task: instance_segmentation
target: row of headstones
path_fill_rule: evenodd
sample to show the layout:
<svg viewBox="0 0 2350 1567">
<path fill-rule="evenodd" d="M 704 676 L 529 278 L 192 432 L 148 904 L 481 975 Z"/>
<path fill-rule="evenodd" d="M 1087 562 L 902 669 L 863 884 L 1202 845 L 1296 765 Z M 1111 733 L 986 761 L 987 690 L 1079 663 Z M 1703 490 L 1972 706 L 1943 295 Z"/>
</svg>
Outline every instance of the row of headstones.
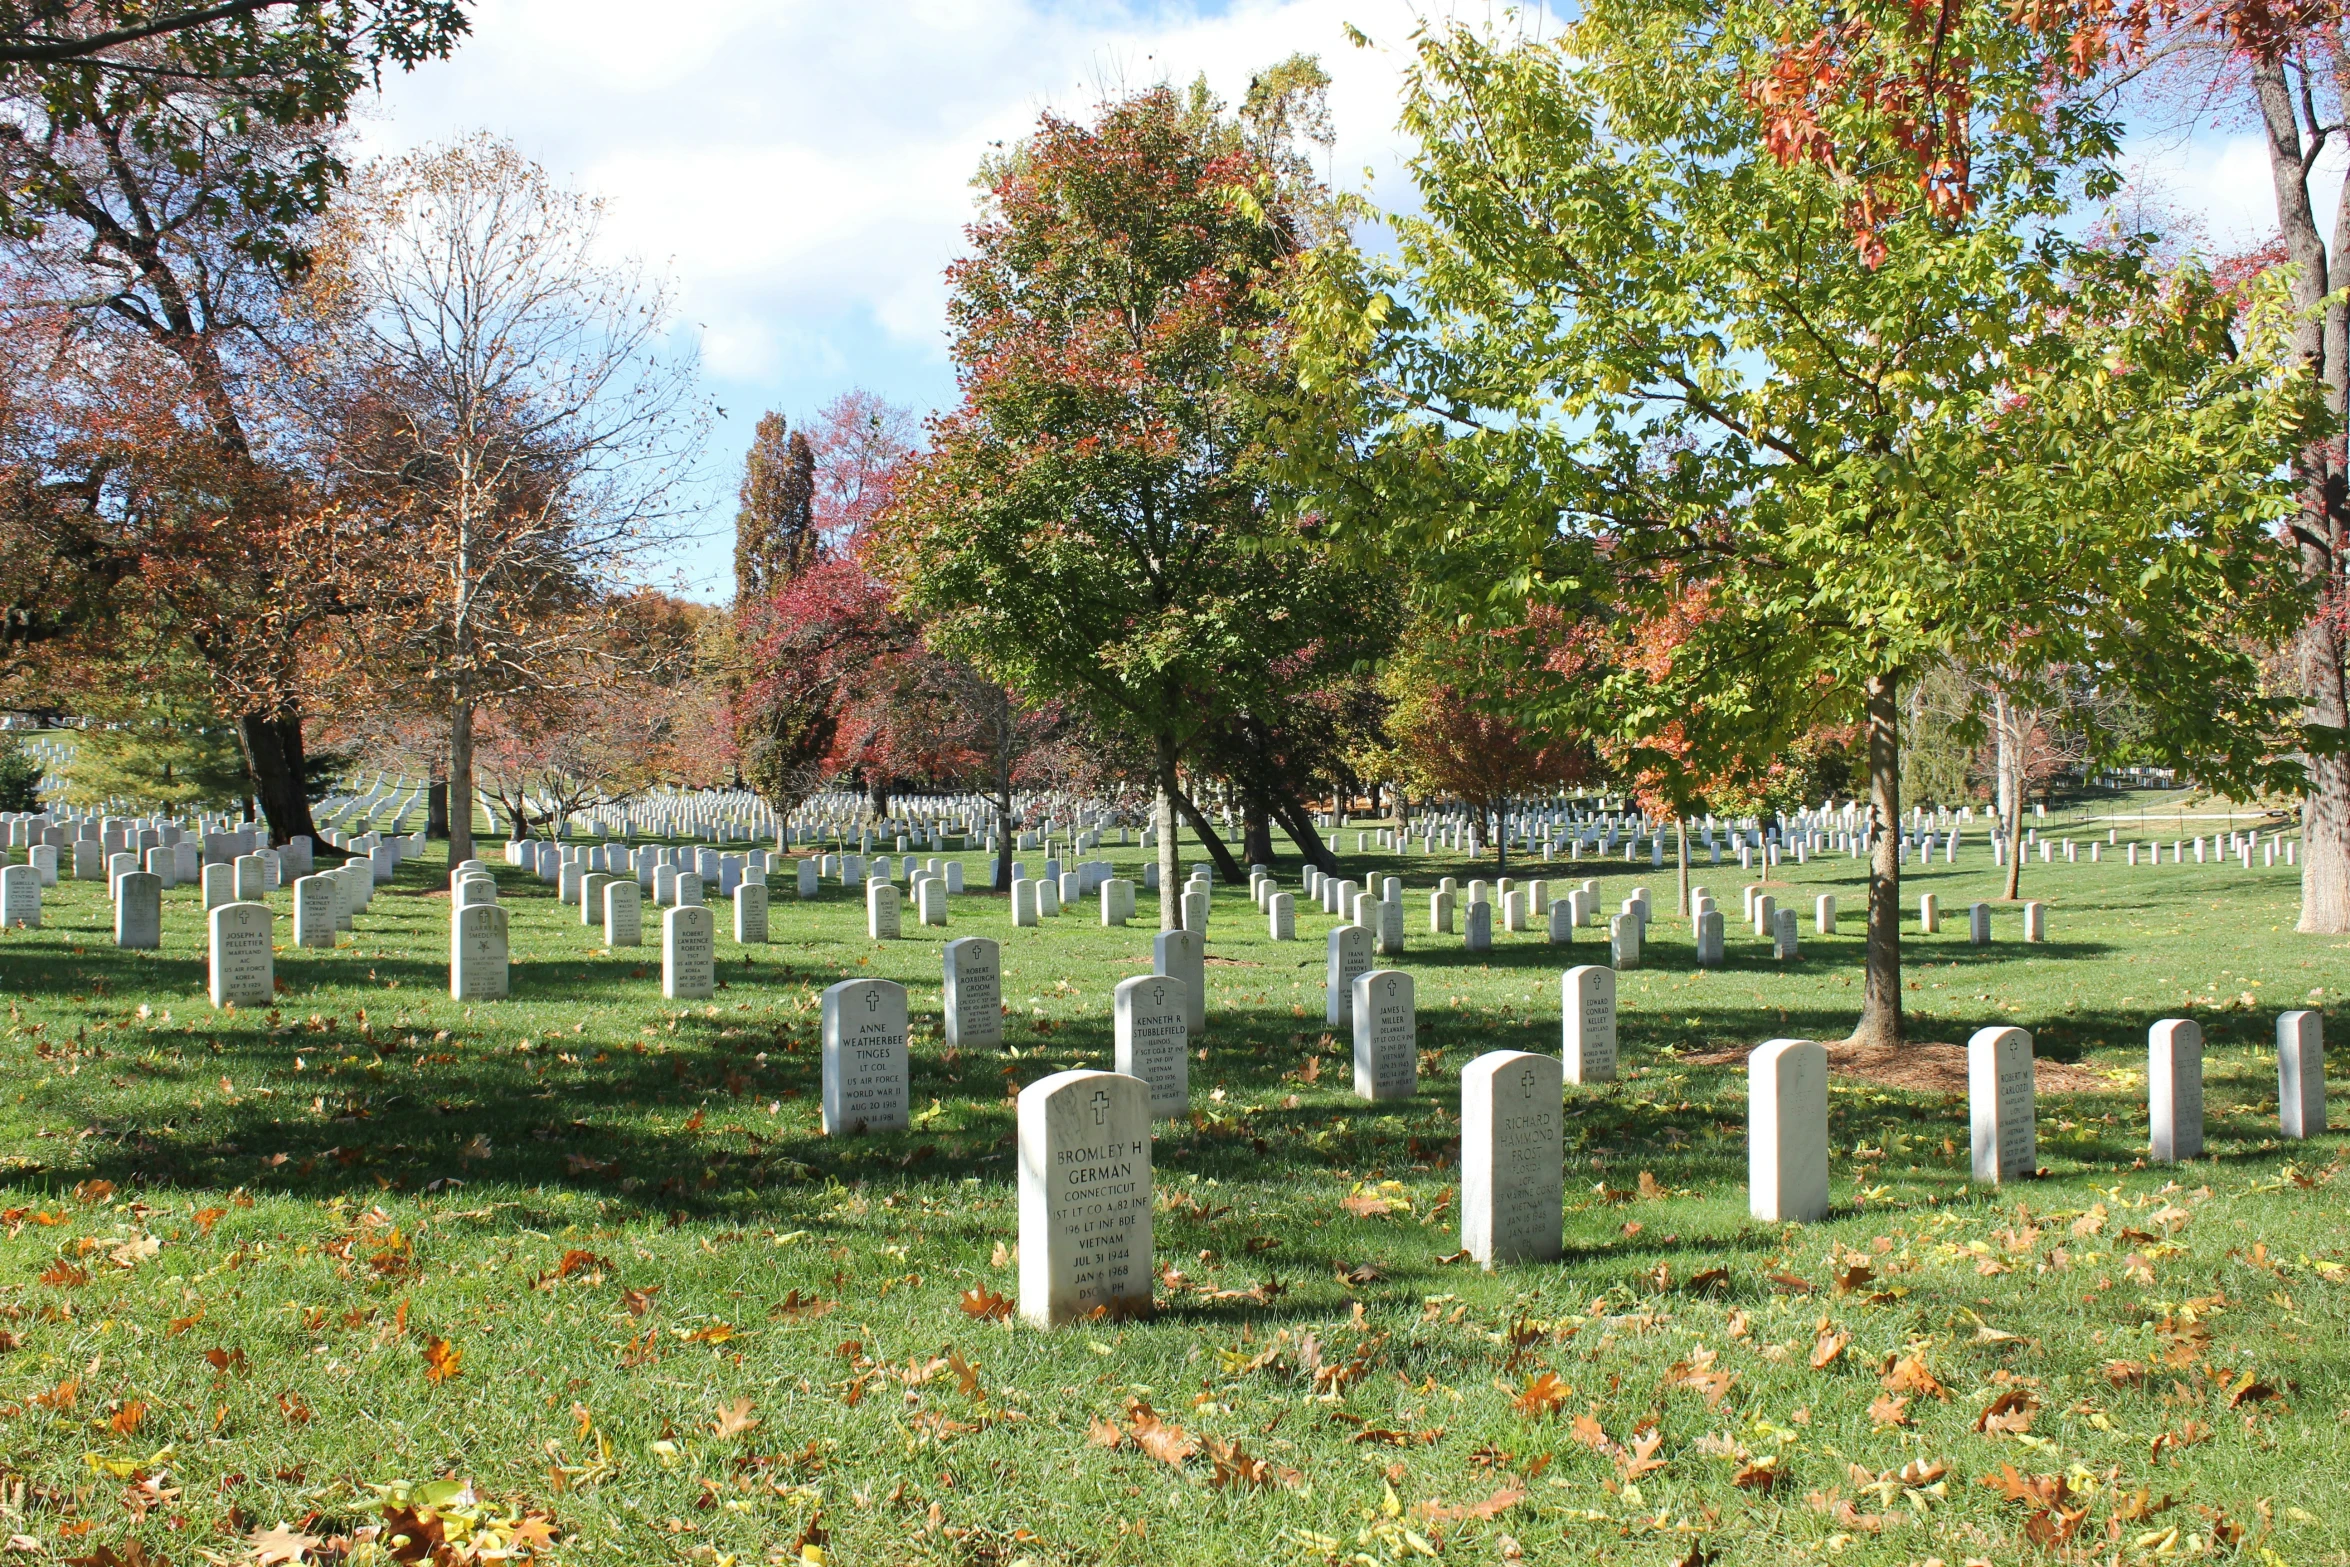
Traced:
<svg viewBox="0 0 2350 1567">
<path fill-rule="evenodd" d="M 1092 1317 L 1148 1314 L 1154 1286 L 1151 1121 L 1159 1112 L 1152 1084 L 1121 1065 L 1120 1070 L 1058 1072 L 1024 1088 L 1018 1099 L 1020 1314 L 1045 1327 Z M 1463 1069 L 1460 1090 L 1460 1244 L 1481 1265 L 1555 1261 L 1564 1255 L 1564 1071 L 1560 1058 L 1503 1049 L 1479 1056 Z M 1815 1041 L 1774 1040 L 1749 1054 L 1749 1197 L 1752 1216 L 1766 1222 L 1815 1222 L 1829 1213 L 1827 1055 Z M 2031 1036 L 2020 1028 L 1981 1029 L 1968 1044 L 1973 1179 L 1997 1184 L 2037 1169 Z M 2192 1159 L 2203 1151 L 2200 1028 L 2190 1019 L 2156 1023 L 2150 1038 L 2150 1157 L 2159 1163 Z M 2286 1137 L 2308 1137 L 2325 1128 L 2322 1020 L 2315 1012 L 2292 1012 L 2278 1019 L 2279 1122 Z"/>
<path fill-rule="evenodd" d="M 2273 831 L 2263 839 L 2259 833 L 2228 833 L 2224 839 L 2218 834 L 2171 841 L 2168 864 L 2186 865 L 2190 853 L 2194 864 L 2223 863 L 2231 859 L 2249 870 L 2256 849 L 2261 853 L 2263 868 L 2297 865 L 2297 841 Z M 2105 842 L 2089 841 L 2088 862 L 2100 864 L 2104 847 L 2123 848 L 2127 865 L 2157 866 L 2165 862 L 2160 842 L 2118 844 L 2116 832 L 2110 830 Z M 2041 864 L 2055 863 L 2058 839 L 2038 839 L 2036 845 Z M 2061 840 L 2063 862 L 2078 863 L 2080 839 L 2068 837 Z M 2004 840 L 1995 836 L 1992 842 L 1994 864 L 2005 865 L 2006 847 Z"/>
</svg>

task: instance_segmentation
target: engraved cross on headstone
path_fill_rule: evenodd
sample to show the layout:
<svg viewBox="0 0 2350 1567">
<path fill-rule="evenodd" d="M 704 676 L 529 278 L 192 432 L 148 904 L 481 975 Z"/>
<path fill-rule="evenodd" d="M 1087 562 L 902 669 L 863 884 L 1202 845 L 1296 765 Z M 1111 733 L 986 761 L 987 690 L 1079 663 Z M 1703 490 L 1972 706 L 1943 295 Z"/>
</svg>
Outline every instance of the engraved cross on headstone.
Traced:
<svg viewBox="0 0 2350 1567">
<path fill-rule="evenodd" d="M 1530 1067 L 1522 1070 L 1520 1075 L 1521 1087 L 1521 1098 L 1529 1100 L 1533 1097 L 1535 1085 L 1535 1074 Z"/>
<path fill-rule="evenodd" d="M 1105 1125 L 1109 1101 L 1106 1092 L 1096 1089 L 1090 1101 L 1097 1127 Z"/>
</svg>

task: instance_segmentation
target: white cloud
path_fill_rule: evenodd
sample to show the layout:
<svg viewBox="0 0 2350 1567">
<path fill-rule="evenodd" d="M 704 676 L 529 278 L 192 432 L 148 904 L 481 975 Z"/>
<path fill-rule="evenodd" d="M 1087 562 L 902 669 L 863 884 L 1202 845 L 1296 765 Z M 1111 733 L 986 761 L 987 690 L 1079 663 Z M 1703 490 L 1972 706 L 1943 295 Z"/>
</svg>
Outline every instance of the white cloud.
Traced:
<svg viewBox="0 0 2350 1567">
<path fill-rule="evenodd" d="M 1401 197 L 1397 82 L 1422 6 L 1411 0 L 1235 0 L 1223 5 L 1143 0 L 919 0 L 891 7 L 773 0 L 479 0 L 473 34 L 452 58 L 391 81 L 361 132 L 371 149 L 394 152 L 490 128 L 567 181 L 605 197 L 613 247 L 672 275 L 682 321 L 699 333 L 704 366 L 729 415 L 718 441 L 721 474 L 765 406 L 803 415 L 836 390 L 859 384 L 922 407 L 953 396 L 945 339 L 943 268 L 961 251 L 973 208 L 972 174 L 990 147 L 1025 135 L 1046 108 L 1082 115 L 1108 92 L 1203 73 L 1227 101 L 1244 93 L 1250 72 L 1300 50 L 1317 53 L 1334 76 L 1332 176 L 1357 189 L 1368 165 L 1383 196 Z M 724 551 L 713 543 L 687 562 L 692 575 L 715 582 Z M 732 483 L 711 496 L 714 524 L 729 514 Z M 1350 23 L 1381 46 L 1363 51 L 1346 40 Z"/>
</svg>

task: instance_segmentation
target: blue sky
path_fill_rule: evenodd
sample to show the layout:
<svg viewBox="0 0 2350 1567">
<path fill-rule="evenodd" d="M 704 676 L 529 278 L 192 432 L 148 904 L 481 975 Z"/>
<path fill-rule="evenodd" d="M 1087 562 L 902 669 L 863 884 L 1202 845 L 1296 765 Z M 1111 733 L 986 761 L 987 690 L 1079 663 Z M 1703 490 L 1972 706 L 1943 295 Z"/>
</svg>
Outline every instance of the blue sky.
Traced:
<svg viewBox="0 0 2350 1567">
<path fill-rule="evenodd" d="M 954 380 L 944 352 L 942 267 L 958 252 L 972 210 L 971 173 L 992 143 L 1019 137 L 1046 107 L 1080 112 L 1111 90 L 1204 73 L 1220 94 L 1236 99 L 1252 70 L 1300 49 L 1319 53 L 1334 76 L 1335 179 L 1394 203 L 1406 199 L 1394 122 L 1398 73 L 1411 31 L 1422 16 L 1498 19 L 1503 8 L 1464 0 L 1232 0 L 1225 4 L 914 0 L 887 6 L 759 0 L 478 0 L 474 35 L 452 59 L 390 82 L 361 127 L 367 144 L 391 152 L 487 129 L 507 137 L 565 181 L 606 198 L 612 248 L 669 275 L 708 387 L 727 415 L 713 435 L 699 534 L 669 566 L 692 597 L 722 598 L 730 572 L 733 490 L 753 423 L 769 407 L 797 421 L 842 389 L 861 385 L 924 412 L 953 400 Z M 2188 136 L 2149 133 L 2132 147 L 2146 183 L 2223 246 L 2274 227 L 2264 155 L 2248 128 Z M 1367 52 L 1345 42 L 1349 23 L 1376 40 Z"/>
</svg>

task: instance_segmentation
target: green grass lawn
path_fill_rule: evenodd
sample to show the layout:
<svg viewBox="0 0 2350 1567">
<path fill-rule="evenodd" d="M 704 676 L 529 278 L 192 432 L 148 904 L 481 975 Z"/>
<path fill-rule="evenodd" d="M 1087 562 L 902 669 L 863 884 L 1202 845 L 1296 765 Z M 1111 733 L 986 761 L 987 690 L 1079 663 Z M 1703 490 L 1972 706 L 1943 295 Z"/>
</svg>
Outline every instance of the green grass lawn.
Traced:
<svg viewBox="0 0 2350 1567">
<path fill-rule="evenodd" d="M 1406 878 L 1424 1057 L 1419 1098 L 1373 1109 L 1349 1097 L 1349 1046 L 1322 1027 L 1323 915 L 1300 900 L 1298 943 L 1272 944 L 1242 889 L 1218 889 L 1210 936 L 1211 1028 L 1191 1079 L 1197 1115 L 1157 1143 L 1159 1317 L 1040 1332 L 967 1312 L 1015 1292 L 1012 1092 L 1054 1069 L 1109 1064 L 1112 985 L 1149 967 L 1151 924 L 1105 931 L 1089 910 L 1016 932 L 1001 897 L 952 899 L 952 925 L 873 944 L 853 891 L 798 904 L 779 874 L 772 946 L 737 949 L 722 917 L 716 1003 L 663 1004 L 657 944 L 609 953 L 543 885 L 497 863 L 513 923 L 515 1000 L 467 1007 L 446 999 L 447 903 L 439 857 L 403 868 L 337 952 L 281 950 L 277 1011 L 216 1015 L 205 1001 L 198 893 L 167 892 L 163 952 L 116 952 L 100 887 L 53 888 L 44 929 L 0 936 L 7 1013 L 0 1108 L 0 1534 L 29 1560 L 266 1561 L 296 1532 L 378 1561 L 427 1482 L 471 1482 L 442 1525 L 462 1546 L 539 1541 L 542 1560 L 894 1563 L 1696 1561 L 2017 1562 L 2052 1544 L 2094 1560 L 2346 1561 L 2349 1281 L 2340 1138 L 2287 1147 L 2276 1139 L 2273 1016 L 2350 984 L 2343 940 L 2295 935 L 2294 871 L 2029 864 L 2024 891 L 2050 902 L 2050 943 L 2026 949 L 2010 906 L 1988 950 L 1966 945 L 1964 904 L 1999 890 L 1979 829 L 1958 866 L 1914 870 L 1906 890 L 1940 895 L 1945 933 L 1910 939 L 1907 1000 L 1921 1041 L 2014 1021 L 2110 1088 L 2041 1100 L 2042 1181 L 1995 1193 L 1967 1186 L 1963 1100 L 1836 1082 L 1833 1220 L 1768 1228 L 1745 1217 L 1743 1073 L 1685 1057 L 1849 1029 L 1858 992 L 1860 865 L 1841 856 L 1774 873 L 1804 915 L 1803 958 L 1783 966 L 1737 925 L 1737 866 L 1697 870 L 1732 916 L 1730 965 L 1700 975 L 1667 869 L 1585 862 L 1610 907 L 1643 882 L 1660 909 L 1642 969 L 1622 976 L 1623 1081 L 1569 1092 L 1567 1261 L 1481 1274 L 1454 1256 L 1458 1069 L 1482 1050 L 1558 1048 L 1558 971 L 1605 949 L 1502 934 L 1489 955 L 1426 934 L 1426 891 L 1462 862 L 1347 856 Z M 818 1136 L 818 992 L 839 977 L 898 978 L 914 997 L 913 1131 L 832 1142 Z M 2208 1159 L 2144 1168 L 2144 1029 L 2190 1006 L 2207 1030 Z M 955 1055 L 937 1037 L 941 944 L 976 932 L 1004 942 L 1008 1049 Z M 1811 934 L 1810 896 L 1838 891 L 1847 935 Z"/>
</svg>

